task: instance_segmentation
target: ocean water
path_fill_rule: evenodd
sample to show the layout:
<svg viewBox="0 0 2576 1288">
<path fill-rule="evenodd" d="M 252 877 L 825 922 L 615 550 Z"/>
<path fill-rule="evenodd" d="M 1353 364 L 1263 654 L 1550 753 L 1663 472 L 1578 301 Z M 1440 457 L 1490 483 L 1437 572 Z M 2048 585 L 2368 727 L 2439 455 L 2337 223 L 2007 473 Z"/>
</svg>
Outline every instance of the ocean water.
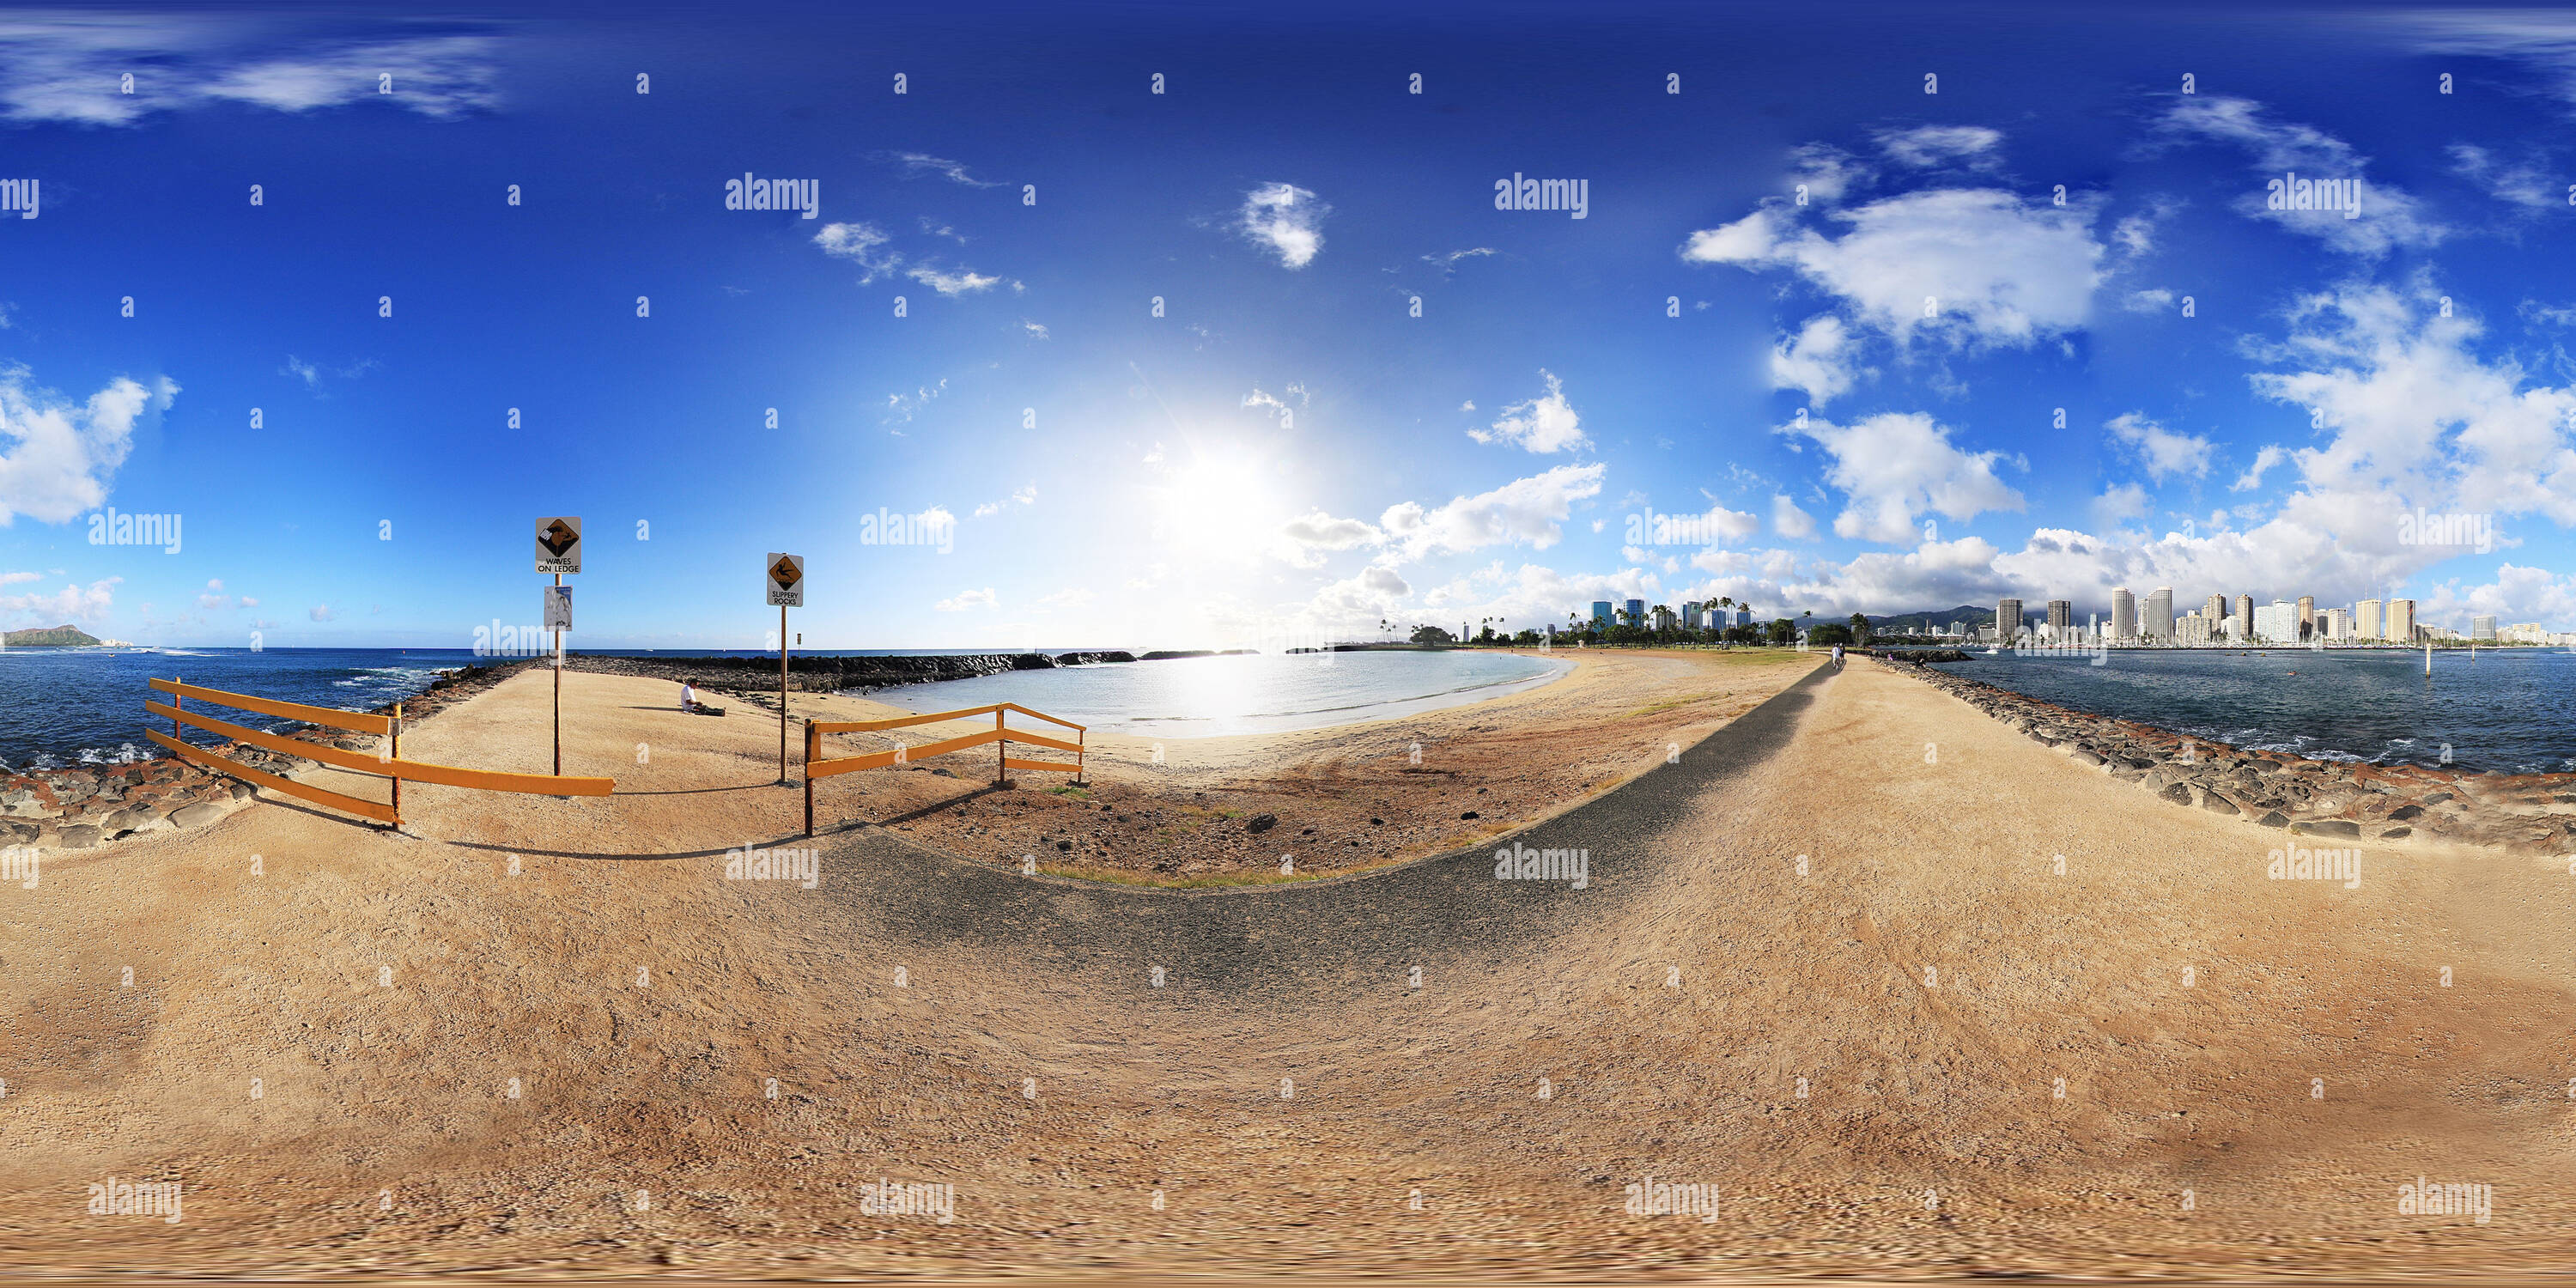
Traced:
<svg viewBox="0 0 2576 1288">
<path fill-rule="evenodd" d="M 479 660 L 468 650 L 171 648 L 161 650 L 0 648 L 0 767 L 17 771 L 154 758 L 167 754 L 141 736 L 146 726 L 168 732 L 168 721 L 146 715 L 144 701 L 167 699 L 147 686 L 150 678 L 178 678 L 192 684 L 292 702 L 349 709 L 365 709 L 423 691 L 440 670 L 470 665 Z M 291 722 L 225 708 L 208 714 L 255 729 L 276 730 Z M 216 741 L 202 730 L 188 729 L 188 742 Z"/>
<path fill-rule="evenodd" d="M 1470 702 L 1545 684 L 1570 670 L 1572 661 L 1502 653 L 1387 651 L 1315 654 L 1268 654 L 1180 659 L 1025 671 L 882 690 L 871 698 L 918 713 L 1013 702 L 1096 729 L 1155 738 L 1183 738 L 1286 731 L 1389 718 Z"/>
<path fill-rule="evenodd" d="M 1968 662 L 1939 664 L 1939 668 L 2036 698 L 2245 747 L 2378 764 L 2405 763 L 2507 773 L 2576 772 L 2576 653 L 2532 648 L 2436 652 L 2428 680 L 2422 651 L 2273 649 L 2242 654 L 2215 650 L 2113 650 L 2100 668 L 2084 657 L 1976 655 Z"/>
</svg>

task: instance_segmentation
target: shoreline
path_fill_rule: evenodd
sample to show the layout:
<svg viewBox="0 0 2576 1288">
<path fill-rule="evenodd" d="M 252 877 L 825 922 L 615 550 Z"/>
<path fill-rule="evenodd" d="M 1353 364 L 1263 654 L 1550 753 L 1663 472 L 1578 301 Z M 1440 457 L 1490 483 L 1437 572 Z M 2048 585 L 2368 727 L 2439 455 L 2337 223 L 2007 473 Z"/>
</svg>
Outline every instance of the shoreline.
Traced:
<svg viewBox="0 0 2576 1288">
<path fill-rule="evenodd" d="M 2228 743 L 2178 734 L 2156 726 L 2032 698 L 1981 680 L 1959 676 L 1913 661 L 1874 657 L 1883 667 L 1921 679 L 2014 730 L 2122 782 L 2136 784 L 2174 804 L 2247 819 L 2302 835 L 2404 840 L 2420 832 L 2449 841 L 2556 852 L 2576 850 L 2576 773 L 2512 774 L 2310 758 L 2286 752 L 2245 750 Z"/>
<path fill-rule="evenodd" d="M 250 784 L 156 748 L 153 755 L 133 761 L 40 768 L 0 774 L 0 844 L 39 850 L 83 851 L 158 832 L 202 827 L 263 800 Z M 537 664 L 534 659 L 443 670 L 418 693 L 367 709 L 367 714 L 390 715 L 402 705 L 406 729 Z M 287 777 L 318 766 L 318 761 L 222 739 L 191 745 L 251 768 Z M 276 736 L 354 751 L 376 751 L 376 737 L 289 721 Z"/>
</svg>

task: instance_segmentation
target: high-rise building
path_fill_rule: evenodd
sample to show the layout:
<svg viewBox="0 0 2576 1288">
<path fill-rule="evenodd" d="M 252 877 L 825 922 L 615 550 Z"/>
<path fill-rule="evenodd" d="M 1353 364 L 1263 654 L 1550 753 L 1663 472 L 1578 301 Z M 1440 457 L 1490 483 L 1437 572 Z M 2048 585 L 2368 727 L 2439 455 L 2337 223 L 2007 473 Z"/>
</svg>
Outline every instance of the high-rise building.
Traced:
<svg viewBox="0 0 2576 1288">
<path fill-rule="evenodd" d="M 1606 628 L 1613 625 L 1613 606 L 1611 601 L 1592 601 L 1592 618 L 1596 626 Z"/>
<path fill-rule="evenodd" d="M 1996 641 L 1999 646 L 2008 646 L 2018 637 L 2022 628 L 2022 601 L 2017 598 L 2002 598 L 1997 601 L 1995 628 L 1996 632 Z"/>
<path fill-rule="evenodd" d="M 2131 592 L 2123 587 L 2113 591 L 2112 625 L 2111 634 L 2114 642 L 2125 643 L 2133 641 L 2137 632 L 2137 615 L 2135 602 Z"/>
<path fill-rule="evenodd" d="M 2233 629 L 2235 638 L 2241 642 L 2251 641 L 2254 637 L 2253 628 L 2253 601 L 2249 595 L 2238 595 L 2236 599 L 2236 607 Z"/>
<path fill-rule="evenodd" d="M 2496 617 L 2492 615 L 2477 615 L 2472 618 L 2471 640 L 2484 641 L 2492 642 L 2497 639 Z"/>
<path fill-rule="evenodd" d="M 2071 601 L 2054 598 L 2047 603 L 2047 624 L 2050 641 L 2065 644 L 2072 636 Z"/>
<path fill-rule="evenodd" d="M 2387 605 L 2387 638 L 2398 643 L 2413 643 L 2416 637 L 2415 610 L 2415 600 L 2391 598 Z"/>
<path fill-rule="evenodd" d="M 2333 608 L 2325 611 L 2322 629 L 2325 639 L 2330 642 L 2341 643 L 2350 641 L 2352 624 L 2348 610 L 2341 608 Z"/>
<path fill-rule="evenodd" d="M 2178 624 L 2178 644 L 2187 647 L 2205 646 L 2211 644 L 2214 619 L 2194 610 L 2181 618 Z"/>
<path fill-rule="evenodd" d="M 1632 599 L 1625 600 L 1624 607 L 1626 624 L 1639 627 L 1647 626 L 1645 602 L 1641 599 Z"/>
<path fill-rule="evenodd" d="M 1739 605 L 1735 611 L 1735 624 L 1741 626 L 1750 626 L 1753 621 L 1753 612 L 1749 606 Z"/>
<path fill-rule="evenodd" d="M 2141 611 L 2140 633 L 2143 637 L 2166 643 L 2172 642 L 2174 630 L 2173 593 L 2171 587 L 2159 587 L 2149 595 Z"/>
<path fill-rule="evenodd" d="M 2211 623 L 2214 632 L 2217 628 L 2217 624 L 2227 616 L 2226 597 L 2222 594 L 2212 594 L 2206 599 L 2202 611 L 2202 616 Z"/>
<path fill-rule="evenodd" d="M 1658 631 L 1670 631 L 1675 628 L 1676 620 L 1674 613 L 1669 607 L 1658 605 L 1653 611 L 1653 627 Z"/>
<path fill-rule="evenodd" d="M 2298 639 L 2297 607 L 2290 600 L 2276 600 L 2271 604 L 2253 609 L 2253 639 L 2266 644 L 2296 643 Z"/>
<path fill-rule="evenodd" d="M 2384 640 L 2382 601 L 2375 599 L 2363 599 L 2357 604 L 2354 637 L 2362 642 Z"/>
<path fill-rule="evenodd" d="M 2315 603 L 2313 596 L 2301 596 L 2297 602 L 2298 621 L 2301 627 L 2300 638 L 2304 639 L 2313 633 L 2316 622 Z"/>
<path fill-rule="evenodd" d="M 1685 601 L 1681 611 L 1681 624 L 1686 629 L 1700 629 L 1704 624 L 1702 618 L 1702 604 L 1698 601 Z"/>
</svg>

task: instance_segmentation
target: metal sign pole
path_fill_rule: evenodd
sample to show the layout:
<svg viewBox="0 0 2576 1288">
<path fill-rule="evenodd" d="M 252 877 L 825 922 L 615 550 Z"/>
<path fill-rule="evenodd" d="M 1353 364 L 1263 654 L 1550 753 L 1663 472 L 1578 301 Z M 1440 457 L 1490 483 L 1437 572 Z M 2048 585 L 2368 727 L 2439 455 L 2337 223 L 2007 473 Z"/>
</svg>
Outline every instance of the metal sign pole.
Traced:
<svg viewBox="0 0 2576 1288">
<path fill-rule="evenodd" d="M 553 771 L 556 776 L 562 776 L 560 729 L 560 706 L 562 663 L 562 630 L 554 631 L 555 647 L 553 691 L 553 721 L 554 755 Z M 559 587 L 562 583 L 562 573 L 554 574 L 553 584 Z"/>
<path fill-rule="evenodd" d="M 787 607 L 782 604 L 780 608 L 781 625 L 780 630 L 780 740 L 778 785 L 788 785 L 787 771 L 788 719 L 788 659 L 789 637 L 787 631 Z"/>
</svg>

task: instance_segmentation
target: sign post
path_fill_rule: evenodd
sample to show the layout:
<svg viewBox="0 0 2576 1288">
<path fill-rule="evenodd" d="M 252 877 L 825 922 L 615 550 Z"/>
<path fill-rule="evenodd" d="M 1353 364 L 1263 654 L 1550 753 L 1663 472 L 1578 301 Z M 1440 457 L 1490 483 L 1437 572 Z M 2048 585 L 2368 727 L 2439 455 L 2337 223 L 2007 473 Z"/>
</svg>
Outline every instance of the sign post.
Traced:
<svg viewBox="0 0 2576 1288">
<path fill-rule="evenodd" d="M 581 572 L 581 519 L 576 516 L 540 517 L 535 524 L 535 560 L 538 573 L 552 573 L 554 580 L 544 601 L 545 627 L 555 635 L 553 714 L 554 738 L 554 774 L 561 775 L 560 702 L 563 656 L 562 633 L 570 628 L 570 588 L 563 586 L 563 574 Z"/>
<path fill-rule="evenodd" d="M 803 606 L 804 557 L 774 552 L 765 559 L 764 580 L 767 603 L 780 607 L 779 645 L 780 649 L 780 741 L 778 786 L 787 786 L 788 708 L 789 683 L 788 670 L 789 635 L 787 627 L 787 608 Z"/>
</svg>

